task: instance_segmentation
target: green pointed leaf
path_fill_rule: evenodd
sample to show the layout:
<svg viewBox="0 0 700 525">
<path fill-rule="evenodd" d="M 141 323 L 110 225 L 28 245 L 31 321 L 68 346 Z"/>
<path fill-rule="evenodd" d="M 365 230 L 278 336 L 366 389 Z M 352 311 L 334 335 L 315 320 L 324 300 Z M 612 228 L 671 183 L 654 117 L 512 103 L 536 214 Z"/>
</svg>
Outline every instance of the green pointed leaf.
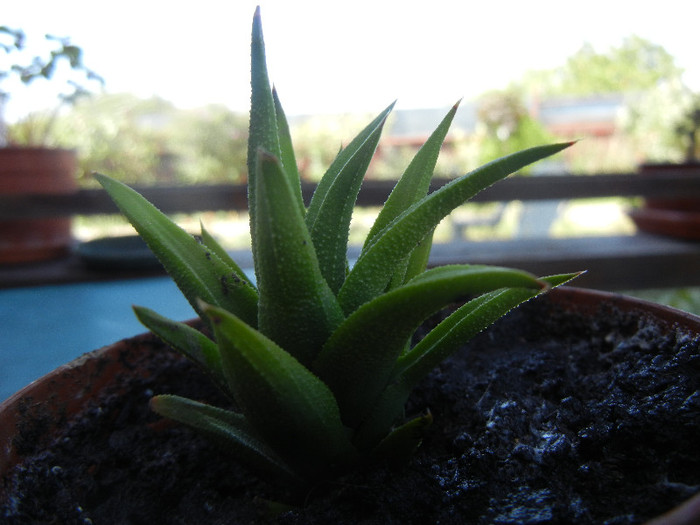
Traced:
<svg viewBox="0 0 700 525">
<path fill-rule="evenodd" d="M 414 385 L 454 351 L 456 347 L 471 338 L 521 303 L 546 291 L 553 287 L 561 285 L 577 277 L 580 273 L 573 273 L 540 278 L 538 281 L 548 284 L 547 288 L 536 290 L 514 287 L 494 292 L 468 302 L 440 324 L 407 353 L 399 358 L 392 374 L 395 380 L 398 376 L 402 376 L 402 380 Z"/>
<path fill-rule="evenodd" d="M 153 397 L 150 401 L 150 406 L 156 413 L 189 426 L 222 444 L 224 449 L 255 470 L 265 472 L 278 479 L 296 484 L 301 481 L 297 474 L 278 457 L 270 448 L 257 437 L 243 415 L 174 395 L 161 395 Z"/>
<path fill-rule="evenodd" d="M 502 268 L 483 266 L 454 265 L 441 267 L 430 270 L 403 286 L 382 295 L 364 304 L 345 320 L 332 335 L 314 363 L 313 370 L 330 388 L 337 400 L 345 425 L 355 427 L 363 420 L 377 398 L 385 387 L 397 360 L 413 333 L 426 318 L 453 302 L 463 298 L 509 286 L 524 287 L 540 290 L 543 285 L 531 275 L 524 272 Z"/>
<path fill-rule="evenodd" d="M 232 395 L 224 377 L 218 345 L 201 332 L 186 324 L 174 321 L 158 314 L 152 310 L 144 307 L 134 306 L 134 311 L 140 322 L 169 345 L 194 362 L 206 373 L 207 373 L 220 389 L 228 395 Z"/>
<path fill-rule="evenodd" d="M 353 209 L 365 174 L 376 149 L 386 118 L 393 107 L 393 103 L 376 118 L 345 148 L 338 155 L 320 182 L 312 198 L 306 217 L 306 224 L 314 244 L 322 273 L 334 293 L 338 291 L 344 280 L 346 273 L 348 235 Z"/>
<path fill-rule="evenodd" d="M 434 369 L 445 358 L 458 349 L 472 337 L 519 304 L 537 294 L 537 290 L 515 288 L 511 288 L 487 293 L 465 304 L 429 333 L 427 337 L 433 335 L 442 344 L 428 352 L 426 348 L 416 350 L 425 338 L 411 351 L 400 358 L 392 374 L 393 379 L 376 402 L 368 418 L 357 431 L 354 442 L 362 450 L 374 447 L 376 443 L 385 436 L 390 426 L 403 412 L 403 408 L 411 392 L 418 380 Z"/>
<path fill-rule="evenodd" d="M 371 122 L 345 147 L 341 147 L 336 157 L 320 181 L 314 192 L 306 217 L 307 226 L 311 229 L 317 218 L 318 214 L 334 184 L 336 179 L 343 168 L 349 161 L 376 131 L 382 127 L 386 119 L 396 103 L 392 103 Z"/>
<path fill-rule="evenodd" d="M 236 262 L 232 259 L 228 253 L 209 232 L 200 221 L 201 240 L 203 245 L 213 252 L 223 262 L 230 267 L 232 271 L 242 278 L 246 276 L 244 270 L 240 268 Z"/>
<path fill-rule="evenodd" d="M 405 272 L 403 272 L 403 283 L 407 282 L 424 272 L 428 266 L 432 245 L 434 230 L 432 230 L 419 244 L 411 253 L 407 263 Z"/>
<path fill-rule="evenodd" d="M 430 183 L 441 148 L 458 107 L 459 101 L 451 109 L 414 158 L 393 190 L 379 214 L 365 241 L 365 246 L 369 246 L 375 238 L 377 234 L 398 216 L 428 193 Z M 422 272 L 427 268 L 432 245 L 432 232 L 425 237 L 404 261 L 400 263 L 392 278 L 389 289 L 396 288 Z"/>
<path fill-rule="evenodd" d="M 413 386 L 458 348 L 501 317 L 517 305 L 537 295 L 540 290 L 513 288 L 508 288 L 486 295 L 482 300 L 478 298 L 467 303 L 446 319 L 409 351 L 398 359 L 394 373 L 394 377 L 400 376 L 406 381 Z"/>
<path fill-rule="evenodd" d="M 210 303 L 226 308 L 248 322 L 255 325 L 257 316 L 257 293 L 246 277 L 230 267 L 211 251 L 196 241 L 194 237 L 180 228 L 139 194 L 124 184 L 101 174 L 94 174 L 96 178 L 104 188 L 159 260 L 195 310 L 199 313 L 197 299 L 200 298 Z"/>
<path fill-rule="evenodd" d="M 428 264 L 432 246 L 432 242 L 434 231 L 432 231 L 424 238 L 405 260 L 400 262 L 397 266 L 387 290 L 391 290 L 404 284 L 409 281 L 414 277 L 419 275 L 426 270 Z"/>
<path fill-rule="evenodd" d="M 258 308 L 258 329 L 305 364 L 310 363 L 327 338 L 343 319 L 343 315 L 335 297 L 321 273 L 312 242 L 289 183 L 278 160 L 271 155 L 261 152 L 258 167 L 258 182 L 257 255 L 256 259 L 259 297 Z"/>
<path fill-rule="evenodd" d="M 424 414 L 413 419 L 391 431 L 391 433 L 380 442 L 376 449 L 372 450 L 372 456 L 378 459 L 387 461 L 391 467 L 396 468 L 403 467 L 413 456 L 413 455 L 422 442 L 428 429 L 431 425 L 433 421 L 432 415 L 429 411 Z"/>
<path fill-rule="evenodd" d="M 206 312 L 211 319 L 220 348 L 225 375 L 235 393 L 236 400 L 257 434 L 296 470 L 312 476 L 344 465 L 355 453 L 348 439 L 347 430 L 341 422 L 337 404 L 328 387 L 291 355 L 269 339 L 234 316 L 219 308 L 205 306 Z"/>
<path fill-rule="evenodd" d="M 587 272 L 585 270 L 583 271 L 571 273 L 551 275 L 551 276 L 540 277 L 539 280 L 548 284 L 550 288 L 558 287 L 568 283 L 582 275 Z"/>
<path fill-rule="evenodd" d="M 401 413 L 410 393 L 417 383 L 421 380 L 441 362 L 477 334 L 518 305 L 545 291 L 520 288 L 507 288 L 487 293 L 470 301 L 457 310 L 435 328 L 411 350 L 399 358 L 393 371 L 390 384 L 384 391 L 375 405 L 370 415 L 357 432 L 354 442 L 361 450 L 373 446 L 386 434 L 388 427 Z M 574 273 L 545 277 L 538 279 L 552 287 L 559 286 L 577 277 L 581 273 Z"/>
<path fill-rule="evenodd" d="M 257 6 L 253 21 L 251 45 L 251 104 L 249 128 L 247 167 L 248 171 L 248 204 L 250 219 L 250 230 L 254 257 L 256 248 L 257 184 L 257 174 L 258 150 L 262 149 L 269 152 L 277 158 L 281 158 L 281 152 L 275 106 L 266 64 L 265 48 L 260 11 Z"/>
<path fill-rule="evenodd" d="M 346 314 L 350 313 L 362 304 L 383 291 L 402 260 L 434 229 L 436 225 L 454 209 L 485 188 L 523 167 L 560 151 L 571 144 L 567 143 L 531 148 L 502 158 L 485 165 L 447 184 L 421 200 L 398 217 L 376 237 L 375 241 L 363 252 L 347 277 L 344 284 L 338 294 L 338 299 Z"/>
<path fill-rule="evenodd" d="M 420 149 L 409 165 L 406 170 L 393 189 L 373 225 L 365 240 L 365 246 L 371 245 L 377 235 L 398 216 L 428 194 L 430 183 L 441 148 L 459 105 L 457 102 L 451 109 L 439 125 Z"/>
<path fill-rule="evenodd" d="M 272 92 L 276 115 L 281 156 L 280 160 L 289 179 L 292 188 L 296 196 L 300 208 L 303 214 L 306 212 L 302 197 L 300 177 L 297 164 L 288 123 L 287 119 L 275 88 L 273 87 Z"/>
</svg>

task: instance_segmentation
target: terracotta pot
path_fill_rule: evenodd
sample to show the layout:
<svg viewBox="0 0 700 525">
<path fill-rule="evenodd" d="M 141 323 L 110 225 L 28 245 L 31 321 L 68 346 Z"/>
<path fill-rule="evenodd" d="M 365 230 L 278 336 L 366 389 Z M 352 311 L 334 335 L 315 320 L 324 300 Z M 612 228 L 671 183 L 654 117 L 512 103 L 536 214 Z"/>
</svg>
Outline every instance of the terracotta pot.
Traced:
<svg viewBox="0 0 700 525">
<path fill-rule="evenodd" d="M 69 150 L 42 148 L 8 147 L 0 149 L 0 194 L 7 195 L 50 194 L 69 194 L 76 191 L 75 173 L 77 166 L 76 152 Z M 59 257 L 67 254 L 72 243 L 71 226 L 71 218 L 52 217 L 50 218 L 0 221 L 0 263 L 14 264 L 45 260 Z"/>
<path fill-rule="evenodd" d="M 32 440 L 32 446 L 47 444 L 66 421 L 79 412 L 103 389 L 118 384 L 120 375 L 126 374 L 147 376 L 149 367 L 144 365 L 150 360 L 156 337 L 149 333 L 118 342 L 85 354 L 66 364 L 61 366 L 25 387 L 0 404 L 0 476 L 22 460 L 23 440 Z"/>
<path fill-rule="evenodd" d="M 642 207 L 631 211 L 630 216 L 640 230 L 651 233 L 687 239 L 700 240 L 700 198 L 694 197 L 686 198 L 646 198 Z M 680 164 L 670 163 L 644 164 L 640 166 L 639 171 L 641 175 L 652 173 L 685 173 L 689 175 L 700 175 L 700 162 Z"/>
<path fill-rule="evenodd" d="M 143 334 L 136 337 L 124 340 L 84 355 L 25 387 L 0 405 L 0 477 L 6 474 L 8 470 L 22 461 L 24 444 L 29 440 L 32 448 L 36 450 L 38 444 L 48 444 L 51 439 L 72 416 L 87 406 L 92 396 L 102 389 L 117 388 L 119 376 L 130 375 L 148 376 L 152 368 L 147 365 L 152 359 L 157 339 L 151 334 Z M 579 314 L 595 314 L 603 303 L 623 312 L 650 319 L 671 332 L 680 331 L 700 334 L 700 317 L 674 309 L 611 293 L 563 287 L 552 291 L 546 298 L 558 309 Z M 687 525 L 700 523 L 700 493 L 682 505 L 648 523 L 656 525 Z M 189 323 L 198 325 L 196 320 Z"/>
</svg>

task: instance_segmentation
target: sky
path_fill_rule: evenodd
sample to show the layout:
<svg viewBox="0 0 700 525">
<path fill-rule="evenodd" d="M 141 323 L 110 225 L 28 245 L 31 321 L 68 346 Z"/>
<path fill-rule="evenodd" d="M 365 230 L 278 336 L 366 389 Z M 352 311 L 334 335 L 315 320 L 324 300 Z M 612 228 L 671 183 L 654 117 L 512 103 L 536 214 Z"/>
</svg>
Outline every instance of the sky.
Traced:
<svg viewBox="0 0 700 525">
<path fill-rule="evenodd" d="M 663 46 L 685 70 L 685 83 L 700 92 L 700 63 L 697 59 L 700 39 L 692 0 L 590 0 L 583 2 L 556 0 L 441 0 L 417 1 L 249 0 L 119 0 L 25 0 L 3 3 L 0 25 L 24 29 L 30 39 L 47 33 L 70 37 L 73 43 L 83 48 L 86 65 L 104 77 L 107 92 L 129 92 L 145 97 L 156 95 L 185 108 L 218 102 L 238 111 L 247 111 L 249 103 L 249 44 L 252 16 L 257 4 L 261 7 L 270 76 L 289 115 L 320 113 L 378 112 L 395 99 L 399 108 L 448 107 L 461 98 L 471 99 L 489 89 L 502 88 L 528 70 L 560 66 L 587 41 L 600 51 L 619 45 L 624 37 L 635 34 Z M 9 120 L 33 107 L 53 104 L 53 99 L 39 87 L 32 87 L 9 102 L 5 112 Z"/>
</svg>

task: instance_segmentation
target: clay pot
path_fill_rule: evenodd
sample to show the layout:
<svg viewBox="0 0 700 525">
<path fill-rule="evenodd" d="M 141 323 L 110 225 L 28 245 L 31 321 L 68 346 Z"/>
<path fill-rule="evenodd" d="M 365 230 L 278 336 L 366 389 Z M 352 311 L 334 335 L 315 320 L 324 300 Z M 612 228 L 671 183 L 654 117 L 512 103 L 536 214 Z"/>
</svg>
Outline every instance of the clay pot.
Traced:
<svg viewBox="0 0 700 525">
<path fill-rule="evenodd" d="M 0 148 L 0 195 L 53 194 L 69 194 L 76 191 L 75 175 L 77 166 L 76 153 L 71 150 L 25 147 Z M 71 219 L 63 216 L 37 219 L 7 220 L 0 221 L 0 264 L 15 264 L 52 259 L 66 255 L 72 243 L 71 226 Z"/>
<path fill-rule="evenodd" d="M 114 344 L 87 354 L 59 368 L 21 390 L 0 405 L 0 478 L 22 461 L 25 449 L 36 452 L 38 447 L 48 444 L 70 418 L 88 405 L 92 396 L 104 389 L 111 389 L 118 393 L 123 376 L 146 376 L 152 375 L 154 347 L 164 347 L 152 334 L 144 334 Z M 700 333 L 700 317 L 670 308 L 610 293 L 564 287 L 552 291 L 542 300 L 551 301 L 555 309 L 578 314 L 595 314 L 603 304 L 623 312 L 650 319 L 671 333 L 678 331 L 694 334 Z M 655 525 L 687 525 L 700 523 L 700 493 L 670 512 L 648 523 Z M 199 327 L 197 319 L 192 324 Z M 4 497 L 0 491 L 0 501 Z"/>
<path fill-rule="evenodd" d="M 630 216 L 640 230 L 651 233 L 686 239 L 700 240 L 700 198 L 694 197 L 670 198 L 646 198 L 642 207 L 631 211 Z M 645 164 L 640 166 L 639 172 L 642 176 L 648 173 L 685 173 L 689 176 L 695 176 L 700 175 L 700 162 L 679 164 L 671 163 Z"/>
<path fill-rule="evenodd" d="M 87 353 L 66 364 L 59 367 L 15 393 L 0 405 L 0 476 L 21 461 L 26 442 L 30 441 L 33 448 L 47 444 L 66 421 L 79 412 L 102 390 L 117 385 L 124 374 L 145 376 L 149 374 L 148 362 L 152 357 L 152 351 L 157 339 L 150 332 Z"/>
</svg>

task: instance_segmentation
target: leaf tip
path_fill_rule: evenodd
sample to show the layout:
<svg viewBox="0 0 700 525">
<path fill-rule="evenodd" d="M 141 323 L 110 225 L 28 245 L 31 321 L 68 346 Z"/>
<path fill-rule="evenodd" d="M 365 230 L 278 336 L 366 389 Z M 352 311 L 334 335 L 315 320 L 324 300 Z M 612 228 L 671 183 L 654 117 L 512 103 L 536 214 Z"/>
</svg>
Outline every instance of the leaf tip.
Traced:
<svg viewBox="0 0 700 525">
<path fill-rule="evenodd" d="M 256 6 L 256 7 L 253 19 L 253 25 L 252 32 L 253 42 L 259 41 L 259 43 L 262 43 L 263 37 L 261 11 L 260 5 Z"/>
<path fill-rule="evenodd" d="M 572 272 L 568 275 L 568 280 L 563 284 L 567 284 L 575 279 L 576 279 L 585 274 L 589 271 L 587 270 L 580 270 L 582 271 Z"/>
<path fill-rule="evenodd" d="M 109 181 L 109 177 L 105 175 L 98 172 L 93 172 L 92 175 L 98 182 L 100 184 L 104 187 L 107 182 Z"/>
<path fill-rule="evenodd" d="M 221 316 L 217 312 L 216 307 L 206 302 L 199 298 L 196 299 L 197 308 L 210 319 L 213 324 L 219 324 L 222 320 Z"/>
<path fill-rule="evenodd" d="M 148 402 L 149 408 L 153 411 L 160 414 L 160 410 L 159 410 L 162 406 L 163 399 L 164 395 L 155 395 L 150 398 Z"/>
</svg>

